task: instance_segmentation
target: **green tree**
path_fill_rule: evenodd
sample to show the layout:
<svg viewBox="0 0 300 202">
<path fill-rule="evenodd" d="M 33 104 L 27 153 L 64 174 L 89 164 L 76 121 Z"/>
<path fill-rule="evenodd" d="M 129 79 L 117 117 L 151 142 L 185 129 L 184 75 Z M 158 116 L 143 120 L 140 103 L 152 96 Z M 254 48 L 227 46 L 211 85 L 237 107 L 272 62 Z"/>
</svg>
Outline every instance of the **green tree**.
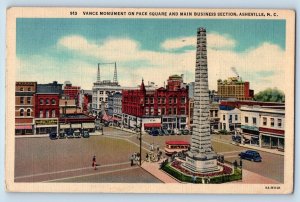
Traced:
<svg viewBox="0 0 300 202">
<path fill-rule="evenodd" d="M 276 88 L 268 88 L 254 95 L 254 100 L 258 101 L 269 102 L 285 102 L 285 97 L 284 92 Z"/>
</svg>

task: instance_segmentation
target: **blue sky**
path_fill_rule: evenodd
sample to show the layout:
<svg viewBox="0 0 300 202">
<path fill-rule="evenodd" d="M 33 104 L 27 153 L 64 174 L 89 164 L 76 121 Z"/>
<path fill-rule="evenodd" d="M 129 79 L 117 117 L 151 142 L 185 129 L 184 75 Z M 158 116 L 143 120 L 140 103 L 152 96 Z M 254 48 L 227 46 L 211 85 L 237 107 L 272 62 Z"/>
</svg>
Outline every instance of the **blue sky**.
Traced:
<svg viewBox="0 0 300 202">
<path fill-rule="evenodd" d="M 17 19 L 17 49 L 18 67 L 17 80 L 36 80 L 40 82 L 50 82 L 55 79 L 61 82 L 69 80 L 75 85 L 79 85 L 88 90 L 96 79 L 97 62 L 117 62 L 120 84 L 128 86 L 135 86 L 139 84 L 143 76 L 146 81 L 153 81 L 161 86 L 170 74 L 184 74 L 186 83 L 194 80 L 195 55 L 195 43 L 197 27 L 206 27 L 208 34 L 208 53 L 209 85 L 211 89 L 216 89 L 217 78 L 223 79 L 235 75 L 230 68 L 235 67 L 243 79 L 251 82 L 250 87 L 257 91 L 270 87 L 277 87 L 284 90 L 284 86 L 279 82 L 284 76 L 285 40 L 285 20 L 245 20 L 165 19 L 48 19 Z M 101 69 L 101 79 L 113 79 L 113 66 L 106 66 Z"/>
</svg>

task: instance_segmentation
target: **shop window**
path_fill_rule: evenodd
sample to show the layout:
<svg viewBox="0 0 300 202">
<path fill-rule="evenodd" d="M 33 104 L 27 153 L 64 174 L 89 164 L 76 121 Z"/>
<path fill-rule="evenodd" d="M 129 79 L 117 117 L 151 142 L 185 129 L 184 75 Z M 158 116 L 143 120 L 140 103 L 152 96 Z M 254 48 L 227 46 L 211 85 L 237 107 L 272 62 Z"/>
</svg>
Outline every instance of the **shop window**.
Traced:
<svg viewBox="0 0 300 202">
<path fill-rule="evenodd" d="M 263 126 L 266 126 L 267 124 L 267 118 L 265 117 L 263 117 Z"/>
<path fill-rule="evenodd" d="M 20 109 L 20 116 L 24 116 L 24 109 Z"/>
<path fill-rule="evenodd" d="M 27 109 L 27 116 L 31 116 L 31 110 L 29 109 Z"/>
</svg>

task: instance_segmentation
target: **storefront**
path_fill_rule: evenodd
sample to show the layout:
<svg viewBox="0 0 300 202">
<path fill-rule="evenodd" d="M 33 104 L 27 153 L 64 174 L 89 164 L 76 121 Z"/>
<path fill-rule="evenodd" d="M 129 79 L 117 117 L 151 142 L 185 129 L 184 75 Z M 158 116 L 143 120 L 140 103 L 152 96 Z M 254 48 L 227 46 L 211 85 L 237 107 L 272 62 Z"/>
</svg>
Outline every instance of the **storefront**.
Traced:
<svg viewBox="0 0 300 202">
<path fill-rule="evenodd" d="M 261 133 L 261 147 L 273 149 L 284 150 L 284 137 L 279 135 L 271 134 Z"/>
<path fill-rule="evenodd" d="M 33 126 L 32 124 L 30 125 L 16 125 L 15 128 L 15 134 L 18 135 L 28 135 L 33 134 Z"/>
<path fill-rule="evenodd" d="M 242 143 L 246 143 L 251 145 L 258 146 L 260 145 L 259 130 L 259 128 L 254 126 L 241 125 L 243 126 L 241 126 L 242 132 L 242 136 L 243 138 Z"/>
<path fill-rule="evenodd" d="M 86 130 L 90 132 L 95 132 L 95 127 L 96 127 L 95 123 L 95 119 L 94 117 L 83 114 L 65 114 L 61 116 L 59 120 L 59 125 L 60 131 L 64 131 L 65 132 L 69 130 L 69 129 L 78 130 Z"/>
<path fill-rule="evenodd" d="M 38 118 L 40 119 L 35 119 L 35 133 L 33 134 L 48 134 L 52 132 L 58 132 L 58 118 Z"/>
</svg>

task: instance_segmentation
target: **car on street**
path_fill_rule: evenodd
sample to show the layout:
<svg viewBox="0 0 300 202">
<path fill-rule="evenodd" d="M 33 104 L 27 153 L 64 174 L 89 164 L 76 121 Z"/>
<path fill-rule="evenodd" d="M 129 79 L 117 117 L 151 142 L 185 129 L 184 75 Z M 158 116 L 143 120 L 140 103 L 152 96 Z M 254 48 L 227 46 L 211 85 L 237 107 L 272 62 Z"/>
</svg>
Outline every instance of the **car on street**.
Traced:
<svg viewBox="0 0 300 202">
<path fill-rule="evenodd" d="M 245 159 L 250 160 L 256 162 L 260 162 L 262 161 L 262 157 L 260 156 L 259 152 L 252 150 L 248 150 L 244 152 L 241 152 L 239 155 L 241 159 Z"/>
<path fill-rule="evenodd" d="M 159 134 L 158 130 L 154 130 L 156 129 L 150 131 L 150 135 L 154 136 L 158 136 Z"/>
<path fill-rule="evenodd" d="M 89 132 L 85 130 L 83 130 L 82 133 L 82 137 L 85 138 L 89 138 L 90 136 Z"/>
<path fill-rule="evenodd" d="M 242 137 L 237 135 L 232 135 L 232 141 L 239 143 L 241 143 L 242 139 Z"/>
<path fill-rule="evenodd" d="M 74 133 L 74 137 L 79 138 L 81 138 L 81 134 L 80 130 L 75 130 Z"/>
<path fill-rule="evenodd" d="M 64 131 L 60 131 L 59 135 L 59 139 L 63 139 L 67 136 L 66 135 Z"/>
<path fill-rule="evenodd" d="M 53 132 L 49 133 L 49 137 L 52 141 L 53 140 L 57 139 L 57 133 L 56 132 Z"/>
<path fill-rule="evenodd" d="M 74 131 L 71 129 L 70 129 L 66 131 L 66 134 L 67 138 L 74 138 Z"/>
</svg>

